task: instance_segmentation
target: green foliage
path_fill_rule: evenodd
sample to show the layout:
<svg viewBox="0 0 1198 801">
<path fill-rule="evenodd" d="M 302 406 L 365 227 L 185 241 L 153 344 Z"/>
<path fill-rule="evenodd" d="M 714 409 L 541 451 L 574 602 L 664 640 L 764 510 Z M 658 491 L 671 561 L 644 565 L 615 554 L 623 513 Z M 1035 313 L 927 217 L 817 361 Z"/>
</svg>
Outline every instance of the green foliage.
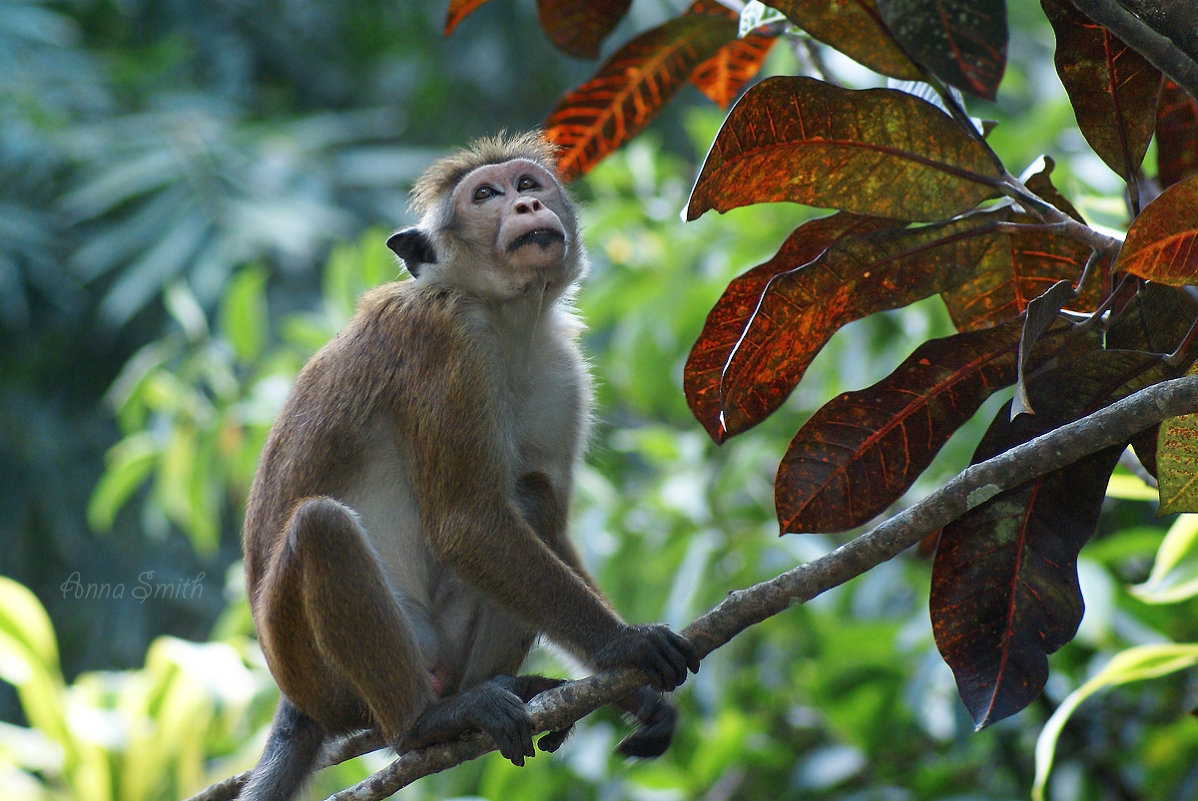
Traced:
<svg viewBox="0 0 1198 801">
<path fill-rule="evenodd" d="M 83 674 L 67 687 L 59 669 L 55 636 L 46 613 L 32 593 L 12 580 L 0 577 L 0 678 L 17 688 L 29 727 L 0 724 L 0 777 L 12 801 L 67 799 L 78 801 L 167 801 L 220 778 L 230 765 L 242 763 L 253 755 L 238 751 L 245 742 L 249 712 L 274 694 L 270 680 L 248 666 L 244 655 L 253 645 L 243 637 L 230 642 L 192 643 L 164 636 L 151 643 L 142 670 Z"/>
</svg>

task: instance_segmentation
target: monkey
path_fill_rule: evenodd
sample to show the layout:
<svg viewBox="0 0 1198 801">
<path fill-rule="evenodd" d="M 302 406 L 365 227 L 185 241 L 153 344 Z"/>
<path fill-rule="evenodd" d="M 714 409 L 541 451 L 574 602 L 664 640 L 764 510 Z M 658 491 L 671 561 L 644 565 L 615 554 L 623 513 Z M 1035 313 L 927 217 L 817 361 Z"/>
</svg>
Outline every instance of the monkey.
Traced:
<svg viewBox="0 0 1198 801">
<path fill-rule="evenodd" d="M 700 667 L 692 642 L 662 624 L 627 624 L 604 596 L 567 537 L 567 510 L 591 417 L 591 384 L 580 349 L 574 294 L 588 267 L 575 204 L 556 176 L 555 148 L 536 132 L 485 138 L 433 163 L 413 185 L 410 202 L 420 221 L 387 239 L 411 277 L 366 291 L 350 321 L 302 368 L 267 437 L 248 497 L 243 533 L 246 580 L 257 637 L 281 695 L 264 753 L 239 797 L 248 801 L 288 799 L 298 792 L 326 739 L 360 728 L 374 728 L 399 751 L 452 739 L 474 729 L 491 735 L 502 755 L 518 766 L 535 753 L 526 701 L 562 680 L 517 674 L 536 636 L 543 636 L 595 670 L 627 666 L 642 671 L 649 684 L 619 704 L 642 723 L 619 747 L 628 756 L 658 756 L 670 743 L 678 713 L 663 697 Z M 538 744 L 553 751 L 567 733 L 550 731 Z"/>
</svg>

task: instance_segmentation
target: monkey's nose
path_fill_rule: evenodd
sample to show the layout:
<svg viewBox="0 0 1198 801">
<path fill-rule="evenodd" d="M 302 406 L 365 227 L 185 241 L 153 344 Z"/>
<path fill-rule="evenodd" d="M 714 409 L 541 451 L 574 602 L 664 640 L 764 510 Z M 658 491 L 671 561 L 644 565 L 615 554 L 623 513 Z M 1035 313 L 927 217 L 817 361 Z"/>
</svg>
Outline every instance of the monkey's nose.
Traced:
<svg viewBox="0 0 1198 801">
<path fill-rule="evenodd" d="M 515 206 L 516 213 L 532 213 L 541 210 L 542 206 L 541 202 L 535 198 L 524 197 L 517 199 Z"/>
</svg>

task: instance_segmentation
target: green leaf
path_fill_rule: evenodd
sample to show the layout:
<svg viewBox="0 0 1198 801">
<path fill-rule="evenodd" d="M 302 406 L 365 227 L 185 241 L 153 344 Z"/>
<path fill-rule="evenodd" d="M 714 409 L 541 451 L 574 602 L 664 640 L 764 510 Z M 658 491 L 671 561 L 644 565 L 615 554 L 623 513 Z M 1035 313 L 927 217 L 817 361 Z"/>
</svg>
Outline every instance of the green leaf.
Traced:
<svg viewBox="0 0 1198 801">
<path fill-rule="evenodd" d="M 251 267 L 242 270 L 235 275 L 224 294 L 221 311 L 221 333 L 230 344 L 236 357 L 243 362 L 253 362 L 261 354 L 267 339 L 267 327 L 269 319 L 269 312 L 265 290 L 268 273 L 263 267 Z"/>
<path fill-rule="evenodd" d="M 95 531 L 109 531 L 120 509 L 137 489 L 146 480 L 154 466 L 158 451 L 158 447 L 153 438 L 148 432 L 142 432 L 126 438 L 110 449 L 107 455 L 108 464 L 89 500 L 86 513 L 89 526 Z"/>
<path fill-rule="evenodd" d="M 1172 525 L 1158 548 L 1153 567 L 1148 578 L 1144 583 L 1131 588 L 1131 592 L 1146 603 L 1163 604 L 1180 602 L 1198 595 L 1198 516 L 1186 514 L 1179 517 Z"/>
<path fill-rule="evenodd" d="M 1043 801 L 1048 777 L 1054 760 L 1056 744 L 1062 729 L 1076 708 L 1088 697 L 1103 688 L 1163 676 L 1198 665 L 1198 644 L 1159 644 L 1134 647 L 1119 653 L 1098 673 L 1066 697 L 1047 722 L 1037 741 L 1035 752 L 1036 771 L 1032 794 L 1034 801 Z"/>
<path fill-rule="evenodd" d="M 30 590 L 14 580 L 0 576 L 0 678 L 16 688 L 25 715 L 31 726 L 53 738 L 68 751 L 68 757 L 72 756 L 71 738 L 67 724 L 63 684 L 55 635 L 52 624 L 44 608 Z"/>
<path fill-rule="evenodd" d="M 1160 426 L 1157 441 L 1157 462 L 1160 502 L 1158 514 L 1166 514 L 1178 512 L 1198 512 L 1198 412 L 1166 419 Z M 1198 363 L 1188 370 L 1189 375 L 1198 374 Z"/>
</svg>

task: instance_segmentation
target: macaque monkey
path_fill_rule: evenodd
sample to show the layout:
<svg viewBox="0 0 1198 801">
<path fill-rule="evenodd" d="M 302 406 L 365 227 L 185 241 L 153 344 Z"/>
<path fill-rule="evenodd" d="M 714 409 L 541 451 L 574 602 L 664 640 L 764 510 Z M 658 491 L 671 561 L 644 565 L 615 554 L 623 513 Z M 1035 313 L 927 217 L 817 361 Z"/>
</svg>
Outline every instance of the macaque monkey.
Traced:
<svg viewBox="0 0 1198 801">
<path fill-rule="evenodd" d="M 625 754 L 656 757 L 670 742 L 677 713 L 662 697 L 700 666 L 694 645 L 663 625 L 633 625 L 622 621 L 585 570 L 566 536 L 566 512 L 590 414 L 590 384 L 578 347 L 572 295 L 587 266 L 574 204 L 555 176 L 554 150 L 536 133 L 482 140 L 432 165 L 413 187 L 412 204 L 422 220 L 387 241 L 414 278 L 365 292 L 354 317 L 302 370 L 266 441 L 249 497 L 244 533 L 246 580 L 259 640 L 282 695 L 265 751 L 240 798 L 275 801 L 293 796 L 328 736 L 373 727 L 399 750 L 428 745 L 477 728 L 491 735 L 503 755 L 518 765 L 534 753 L 527 699 L 560 680 L 516 675 L 536 635 L 543 635 L 594 669 L 629 667 L 641 670 L 650 684 L 620 704 L 643 724 L 620 745 Z M 554 749 L 565 733 L 546 735 Z"/>
</svg>

